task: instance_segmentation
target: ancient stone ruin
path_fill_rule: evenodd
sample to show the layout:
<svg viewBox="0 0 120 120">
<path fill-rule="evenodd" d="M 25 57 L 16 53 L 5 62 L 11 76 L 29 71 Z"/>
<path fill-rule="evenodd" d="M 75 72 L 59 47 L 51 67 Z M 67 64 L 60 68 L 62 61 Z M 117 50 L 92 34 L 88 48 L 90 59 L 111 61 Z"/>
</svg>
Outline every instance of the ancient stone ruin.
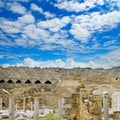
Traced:
<svg viewBox="0 0 120 120">
<path fill-rule="evenodd" d="M 39 97 L 40 101 L 39 100 L 39 105 L 42 109 L 43 108 L 47 107 L 52 109 L 59 114 L 58 115 L 58 116 L 60 120 L 100 120 L 104 118 L 107 120 L 110 118 L 114 120 L 118 120 L 120 115 L 119 112 L 120 112 L 120 105 L 113 102 L 116 101 L 116 95 L 119 103 L 120 81 L 120 67 L 118 67 L 110 69 L 102 69 L 80 68 L 67 69 L 61 68 L 36 68 L 16 67 L 0 68 L 0 98 L 2 98 L 2 109 L 6 109 L 8 106 L 8 98 L 13 95 L 14 99 L 15 105 L 17 105 L 17 109 L 23 109 L 23 101 L 25 101 L 26 105 L 24 109 L 32 109 L 29 103 L 33 103 L 35 97 Z M 9 93 L 10 94 L 4 93 L 3 89 L 8 91 Z M 115 105 L 117 105 L 119 108 L 114 108 Z M 107 93 L 107 98 L 106 95 L 106 94 L 103 93 Z M 60 103 L 57 102 L 60 101 Z"/>
</svg>

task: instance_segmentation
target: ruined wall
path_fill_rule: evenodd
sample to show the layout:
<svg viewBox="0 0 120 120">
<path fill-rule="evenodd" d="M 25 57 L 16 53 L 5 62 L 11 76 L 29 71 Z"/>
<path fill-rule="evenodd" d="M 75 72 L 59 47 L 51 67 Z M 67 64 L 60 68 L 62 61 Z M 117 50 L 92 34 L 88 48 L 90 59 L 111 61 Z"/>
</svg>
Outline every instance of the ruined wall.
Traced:
<svg viewBox="0 0 120 120">
<path fill-rule="evenodd" d="M 80 98 L 79 94 L 67 94 L 63 97 L 62 101 L 63 99 L 63 106 L 62 104 L 63 108 L 63 120 L 80 120 Z"/>
<path fill-rule="evenodd" d="M 63 69 L 65 68 L 36 68 L 18 67 L 12 67 L 4 68 L 0 67 L 0 83 L 2 79 L 3 80 L 7 83 L 10 79 L 11 80 L 15 83 L 19 80 L 22 82 L 20 83 L 24 83 L 28 80 L 33 84 L 38 80 L 39 82 L 44 83 L 48 80 L 52 82 L 53 83 L 57 83 L 67 78 L 68 78 L 72 77 L 76 75 L 80 75 L 87 80 L 88 83 L 90 83 L 92 82 L 93 84 L 97 82 L 97 83 L 101 84 L 105 83 L 106 84 L 110 83 L 112 80 L 119 81 L 120 81 L 120 76 L 119 71 L 120 73 L 120 68 L 106 69 L 108 70 L 103 69 L 99 69 L 83 68 Z"/>
</svg>

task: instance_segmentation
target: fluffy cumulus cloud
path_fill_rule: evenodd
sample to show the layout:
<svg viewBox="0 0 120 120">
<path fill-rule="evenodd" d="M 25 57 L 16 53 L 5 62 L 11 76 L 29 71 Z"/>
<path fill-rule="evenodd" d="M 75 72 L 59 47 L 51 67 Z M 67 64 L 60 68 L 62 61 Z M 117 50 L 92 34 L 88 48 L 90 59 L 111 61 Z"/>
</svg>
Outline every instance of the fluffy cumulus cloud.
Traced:
<svg viewBox="0 0 120 120">
<path fill-rule="evenodd" d="M 28 35 L 26 36 L 30 38 L 28 39 L 37 39 L 41 38 L 45 39 L 45 38 L 49 37 L 49 32 L 43 29 L 39 28 L 38 28 L 33 24 L 29 24 L 31 25 L 27 25 L 24 29 L 24 34 Z M 37 44 L 38 44 L 38 43 L 37 42 Z"/>
<path fill-rule="evenodd" d="M 82 42 L 86 42 L 90 36 L 90 31 L 85 28 L 80 25 L 82 24 L 77 23 L 75 24 L 73 24 L 71 29 L 70 32 L 74 37 L 75 38 L 81 41 Z"/>
<path fill-rule="evenodd" d="M 107 54 L 96 55 L 91 58 L 88 57 L 89 62 L 86 63 L 86 62 L 75 61 L 71 58 L 66 59 L 66 61 L 64 61 L 61 59 L 52 60 L 44 61 L 40 61 L 34 60 L 30 58 L 25 58 L 23 62 L 21 63 L 17 63 L 12 65 L 12 66 L 16 66 L 18 67 L 22 66 L 27 67 L 39 67 L 44 68 L 49 67 L 53 67 L 68 68 L 73 68 L 77 67 L 84 68 L 88 67 L 93 68 L 104 68 L 106 69 L 111 68 L 115 66 L 119 66 L 120 64 L 120 49 L 116 49 L 118 50 L 115 50 L 111 52 L 110 52 Z M 3 64 L 2 67 L 8 67 L 11 65 L 7 64 Z"/>
<path fill-rule="evenodd" d="M 26 12 L 26 8 L 22 6 L 22 5 L 18 3 L 13 3 L 15 4 L 11 4 L 10 9 L 12 12 L 20 14 L 25 14 Z"/>
<path fill-rule="evenodd" d="M 30 24 L 34 23 L 35 20 L 33 15 L 29 14 L 25 14 L 24 16 L 18 18 L 18 22 L 20 22 L 22 24 Z"/>
<path fill-rule="evenodd" d="M 54 18 L 55 16 L 55 14 L 48 12 L 44 12 L 45 17 L 48 18 Z"/>
<path fill-rule="evenodd" d="M 22 31 L 24 26 L 28 24 L 30 24 L 34 23 L 35 20 L 33 16 L 29 14 L 25 14 L 27 15 L 23 15 L 22 17 L 19 17 L 17 21 L 8 20 L 4 18 L 0 18 L 0 22 L 3 24 L 0 24 L 0 26 L 1 30 L 2 30 L 7 33 L 9 34 L 11 34 L 9 33 L 14 34 L 22 32 L 20 33 L 24 32 Z"/>
<path fill-rule="evenodd" d="M 20 38 L 15 38 L 14 43 L 15 44 L 19 46 L 26 46 L 30 45 L 33 46 L 37 45 L 41 47 L 40 48 L 42 51 L 43 49 L 50 50 L 54 49 L 58 46 L 52 46 L 52 43 L 58 44 L 63 46 L 64 48 L 65 46 L 64 42 L 65 44 L 66 42 L 66 46 L 68 45 L 70 40 L 66 41 L 65 38 L 67 36 L 67 32 L 63 30 L 60 29 L 68 24 L 70 18 L 65 16 L 66 17 L 60 18 L 62 19 L 55 18 L 51 20 L 43 21 L 36 23 L 38 24 L 33 23 L 35 22 L 35 17 L 30 14 L 26 14 L 20 17 L 15 21 L 13 21 L 2 18 L 0 20 L 2 24 L 0 24 L 0 26 L 1 30 L 8 34 L 9 34 L 9 36 L 13 37 L 13 33 L 14 34 L 20 33 L 21 34 Z M 47 44 L 43 46 L 43 43 Z M 52 31 L 52 36 L 51 34 Z M 49 32 L 48 30 L 49 28 Z"/>
<path fill-rule="evenodd" d="M 57 4 L 53 4 L 60 9 L 64 9 L 68 11 L 75 11 L 76 12 L 87 11 L 92 8 L 93 8 L 97 5 L 103 5 L 104 4 L 104 0 L 85 0 L 85 1 L 80 3 L 80 2 L 72 0 L 68 1 L 63 1 L 65 2 L 61 1 L 57 1 L 59 2 Z"/>
<path fill-rule="evenodd" d="M 120 64 L 120 49 L 116 49 L 118 50 L 115 50 L 106 54 L 103 54 L 99 55 L 99 58 L 98 57 L 98 55 L 96 55 L 91 58 L 89 58 L 89 62 L 85 63 L 87 62 L 80 62 L 74 61 L 74 60 L 69 58 L 67 59 L 65 60 L 67 61 L 63 61 L 60 59 L 48 61 L 34 61 L 33 59 L 29 58 L 24 59 L 23 65 L 25 66 L 34 67 L 38 67 L 38 66 L 43 68 L 46 67 L 55 67 L 70 68 L 79 67 L 83 68 L 87 67 L 94 68 L 111 68 L 115 66 L 119 66 Z"/>
<path fill-rule="evenodd" d="M 35 4 L 31 4 L 31 9 L 34 11 L 39 11 L 37 12 L 43 13 L 43 9 Z"/>
<path fill-rule="evenodd" d="M 120 1 L 118 0 L 85 0 L 82 2 L 75 0 L 65 0 L 67 1 L 61 0 L 56 0 L 57 3 L 53 5 L 56 7 L 60 9 L 64 9 L 64 10 L 72 12 L 76 12 L 89 11 L 89 10 L 98 6 L 102 6 L 106 4 L 108 4 L 108 5 L 112 11 L 114 8 L 114 6 L 120 7 Z"/>
<path fill-rule="evenodd" d="M 55 17 L 55 15 L 49 12 L 50 11 L 44 12 L 44 10 L 42 8 L 37 5 L 32 3 L 31 5 L 31 9 L 32 11 L 36 11 L 40 13 L 41 14 L 45 15 L 46 18 L 51 18 Z"/>
<path fill-rule="evenodd" d="M 99 32 L 100 30 L 100 32 L 107 31 L 116 27 L 116 26 L 119 22 L 120 20 L 120 16 L 119 11 L 111 11 L 113 12 L 105 13 L 101 14 L 100 12 L 94 12 L 90 14 L 86 15 L 74 16 L 72 27 L 71 26 L 70 32 L 74 37 L 75 38 L 82 41 L 83 42 L 85 42 L 89 40 L 89 39 L 92 35 L 94 33 L 97 31 Z M 110 19 L 110 18 L 114 18 L 115 19 Z"/>
<path fill-rule="evenodd" d="M 69 16 L 65 16 L 60 19 L 61 18 L 54 18 L 50 20 L 42 21 L 41 21 L 37 24 L 39 28 L 40 27 L 46 29 L 48 29 L 52 32 L 56 32 L 60 30 L 62 28 L 66 26 L 70 21 L 70 17 Z"/>
<path fill-rule="evenodd" d="M 30 58 L 25 58 L 23 62 L 24 63 L 18 63 L 11 66 L 17 66 L 18 67 L 22 66 L 27 67 L 39 67 L 44 68 L 49 67 L 53 67 L 68 68 L 81 67 L 84 68 L 82 67 L 86 67 L 88 66 L 84 63 L 80 62 L 76 62 L 72 59 L 67 59 L 66 61 L 62 61 L 61 59 L 52 60 L 44 61 L 36 61 Z M 11 65 L 7 64 L 5 64 L 1 66 L 3 67 L 6 68 L 4 67 L 8 67 Z"/>
<path fill-rule="evenodd" d="M 19 23 L 15 21 L 16 22 L 12 21 L 2 18 L 0 18 L 0 22 L 3 24 L 0 24 L 0 26 L 1 30 L 2 30 L 7 33 L 11 34 L 18 33 L 20 31 L 19 27 L 20 29 L 20 24 Z"/>
</svg>

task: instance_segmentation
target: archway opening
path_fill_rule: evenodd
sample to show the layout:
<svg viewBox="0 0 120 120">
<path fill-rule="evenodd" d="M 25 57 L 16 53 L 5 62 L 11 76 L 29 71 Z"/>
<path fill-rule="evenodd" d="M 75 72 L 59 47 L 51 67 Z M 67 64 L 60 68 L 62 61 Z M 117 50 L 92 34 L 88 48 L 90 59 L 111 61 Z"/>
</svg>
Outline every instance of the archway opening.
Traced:
<svg viewBox="0 0 120 120">
<path fill-rule="evenodd" d="M 32 81 L 28 80 L 24 83 L 27 84 L 31 84 L 31 82 Z"/>
<path fill-rule="evenodd" d="M 41 83 L 38 79 L 37 81 L 36 79 L 35 84 L 41 84 Z"/>
<path fill-rule="evenodd" d="M 6 82 L 2 79 L 1 81 L 0 79 L 0 83 L 4 83 Z"/>
<path fill-rule="evenodd" d="M 50 82 L 49 80 L 44 83 L 46 84 L 52 84 L 51 81 Z"/>
<path fill-rule="evenodd" d="M 12 84 L 14 82 L 11 80 L 9 80 L 6 82 Z"/>
<path fill-rule="evenodd" d="M 23 83 L 19 80 L 17 80 L 16 83 L 18 84 Z"/>
</svg>

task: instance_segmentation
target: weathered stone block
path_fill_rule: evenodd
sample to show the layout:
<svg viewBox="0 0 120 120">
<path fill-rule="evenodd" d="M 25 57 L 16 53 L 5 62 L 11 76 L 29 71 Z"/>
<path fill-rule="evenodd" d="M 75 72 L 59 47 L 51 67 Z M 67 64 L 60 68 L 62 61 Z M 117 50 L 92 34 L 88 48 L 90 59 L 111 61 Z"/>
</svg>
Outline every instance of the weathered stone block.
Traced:
<svg viewBox="0 0 120 120">
<path fill-rule="evenodd" d="M 72 108 L 72 105 L 70 104 L 66 104 L 63 106 L 63 110 L 65 108 Z"/>
</svg>

